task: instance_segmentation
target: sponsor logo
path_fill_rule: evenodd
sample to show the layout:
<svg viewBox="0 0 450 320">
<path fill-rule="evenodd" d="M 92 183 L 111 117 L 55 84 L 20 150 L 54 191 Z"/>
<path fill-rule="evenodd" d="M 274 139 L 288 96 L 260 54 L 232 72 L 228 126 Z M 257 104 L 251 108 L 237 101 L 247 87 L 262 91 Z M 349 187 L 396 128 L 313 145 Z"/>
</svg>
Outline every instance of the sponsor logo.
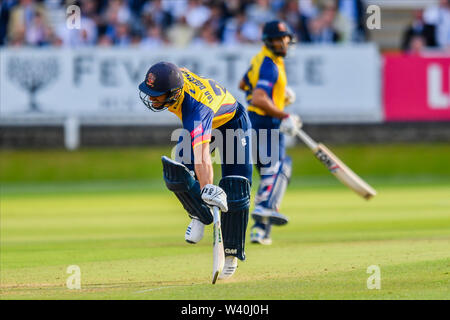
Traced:
<svg viewBox="0 0 450 320">
<path fill-rule="evenodd" d="M 441 110 L 446 109 L 450 109 L 450 94 L 447 94 L 444 86 L 445 80 L 445 70 L 440 64 L 434 63 L 427 66 L 427 101 L 430 109 Z"/>
<path fill-rule="evenodd" d="M 288 31 L 287 30 L 286 25 L 283 23 L 281 21 L 278 25 L 278 27 L 279 31 L 284 32 Z"/>
<path fill-rule="evenodd" d="M 201 123 L 200 125 L 195 128 L 191 133 L 191 137 L 193 138 L 198 135 L 203 133 L 203 128 Z"/>
<path fill-rule="evenodd" d="M 259 80 L 257 83 L 257 85 L 265 86 L 271 88 L 273 87 L 273 83 L 270 82 L 266 80 Z"/>
</svg>

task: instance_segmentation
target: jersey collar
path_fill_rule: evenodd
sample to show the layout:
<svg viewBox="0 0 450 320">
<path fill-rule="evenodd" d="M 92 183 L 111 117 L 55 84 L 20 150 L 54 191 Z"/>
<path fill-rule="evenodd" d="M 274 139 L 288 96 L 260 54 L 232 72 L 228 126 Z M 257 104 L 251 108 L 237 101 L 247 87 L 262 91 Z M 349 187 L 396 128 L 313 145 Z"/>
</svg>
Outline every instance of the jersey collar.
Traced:
<svg viewBox="0 0 450 320">
<path fill-rule="evenodd" d="M 181 94 L 179 99 L 176 103 L 169 107 L 168 106 L 168 110 L 172 112 L 176 112 L 183 102 L 184 101 L 186 86 L 186 81 L 183 86 Z"/>
<path fill-rule="evenodd" d="M 282 62 L 283 60 L 284 59 L 280 56 L 275 55 L 266 45 L 263 45 L 262 50 L 262 51 L 264 55 L 269 57 L 270 58 L 274 61 L 278 62 Z"/>
</svg>

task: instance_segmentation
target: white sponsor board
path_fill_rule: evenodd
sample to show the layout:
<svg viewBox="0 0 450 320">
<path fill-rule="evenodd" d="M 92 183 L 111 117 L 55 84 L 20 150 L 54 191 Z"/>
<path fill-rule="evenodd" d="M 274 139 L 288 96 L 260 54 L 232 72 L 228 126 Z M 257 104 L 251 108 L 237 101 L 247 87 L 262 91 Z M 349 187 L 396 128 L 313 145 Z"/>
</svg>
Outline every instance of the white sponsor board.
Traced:
<svg viewBox="0 0 450 320">
<path fill-rule="evenodd" d="M 137 86 L 144 78 L 149 67 L 159 61 L 170 61 L 206 77 L 215 79 L 233 93 L 242 104 L 246 105 L 245 96 L 237 87 L 240 80 L 248 68 L 251 57 L 259 51 L 260 47 L 248 47 L 230 48 L 219 47 L 215 48 L 202 48 L 146 50 L 130 49 L 102 49 L 98 48 L 70 50 L 66 49 L 1 49 L 0 54 L 0 110 L 1 124 L 28 121 L 39 123 L 49 122 L 53 119 L 79 118 L 81 123 L 173 124 L 178 123 L 176 117 L 168 112 L 154 113 L 146 109 L 139 99 Z M 288 109 L 301 115 L 306 122 L 324 123 L 331 122 L 377 122 L 382 120 L 380 97 L 380 59 L 376 47 L 370 44 L 359 46 L 304 46 L 297 48 L 286 61 L 286 66 L 289 84 L 297 94 L 297 102 Z"/>
</svg>

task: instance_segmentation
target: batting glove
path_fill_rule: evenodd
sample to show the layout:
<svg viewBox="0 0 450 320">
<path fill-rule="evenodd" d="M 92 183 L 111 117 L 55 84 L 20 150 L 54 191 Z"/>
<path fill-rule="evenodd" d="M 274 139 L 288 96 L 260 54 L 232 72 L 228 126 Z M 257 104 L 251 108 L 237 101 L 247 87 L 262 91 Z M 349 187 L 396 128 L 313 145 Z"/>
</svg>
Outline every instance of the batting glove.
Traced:
<svg viewBox="0 0 450 320">
<path fill-rule="evenodd" d="M 226 194 L 224 190 L 218 186 L 212 184 L 208 184 L 203 187 L 203 188 L 201 192 L 201 196 L 203 201 L 209 205 L 211 206 L 215 206 L 219 207 L 222 212 L 226 212 L 228 211 L 227 202 L 227 198 Z"/>
<path fill-rule="evenodd" d="M 286 87 L 285 90 L 285 98 L 284 105 L 287 106 L 295 102 L 296 100 L 296 95 L 295 93 L 290 87 Z"/>
<path fill-rule="evenodd" d="M 296 131 L 302 127 L 302 122 L 300 117 L 296 115 L 292 114 L 289 114 L 288 116 L 282 119 L 280 126 L 280 130 L 281 132 L 291 136 L 295 136 L 296 135 Z"/>
</svg>

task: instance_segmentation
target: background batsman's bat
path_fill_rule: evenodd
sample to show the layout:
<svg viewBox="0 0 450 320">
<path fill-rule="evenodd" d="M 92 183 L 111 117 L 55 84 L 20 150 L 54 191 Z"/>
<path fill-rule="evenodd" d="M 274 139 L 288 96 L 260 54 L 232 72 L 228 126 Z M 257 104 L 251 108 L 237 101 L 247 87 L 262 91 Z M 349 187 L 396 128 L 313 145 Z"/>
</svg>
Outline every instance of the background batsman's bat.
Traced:
<svg viewBox="0 0 450 320">
<path fill-rule="evenodd" d="M 297 136 L 311 149 L 318 160 L 325 165 L 332 174 L 345 185 L 367 200 L 376 195 L 376 191 L 348 167 L 335 155 L 321 143 L 317 143 L 308 135 L 303 130 L 299 129 L 297 131 Z"/>
<path fill-rule="evenodd" d="M 214 216 L 213 225 L 213 265 L 212 284 L 216 284 L 215 283 L 218 277 L 224 268 L 225 258 L 224 248 L 221 227 L 220 209 L 213 205 L 213 218 Z"/>
</svg>

